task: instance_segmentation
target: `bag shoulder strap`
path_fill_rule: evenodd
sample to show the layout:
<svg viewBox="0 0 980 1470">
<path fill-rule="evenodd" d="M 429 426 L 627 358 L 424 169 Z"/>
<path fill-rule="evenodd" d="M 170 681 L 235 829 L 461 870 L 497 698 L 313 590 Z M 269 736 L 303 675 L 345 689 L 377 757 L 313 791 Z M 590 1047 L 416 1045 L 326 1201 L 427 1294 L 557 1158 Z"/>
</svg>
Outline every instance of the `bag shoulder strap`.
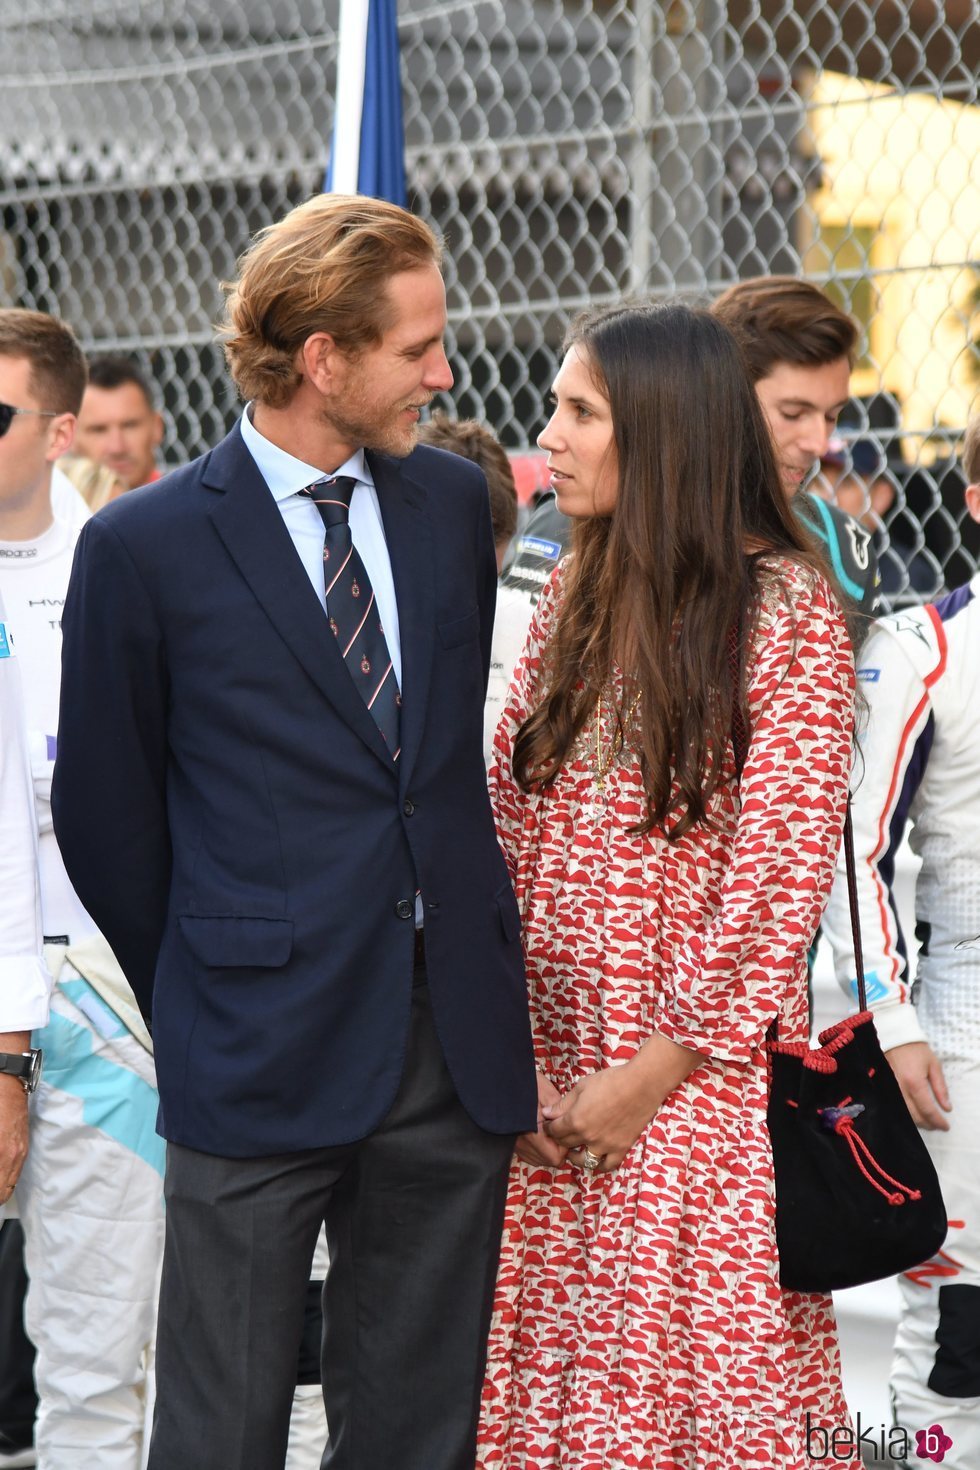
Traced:
<svg viewBox="0 0 980 1470">
<path fill-rule="evenodd" d="M 850 795 L 848 795 L 843 832 L 843 840 L 859 1012 L 867 1011 L 867 1002 L 856 878 L 856 869 Z M 732 629 L 729 641 L 729 659 L 734 694 L 732 712 L 732 741 L 737 785 L 741 783 L 749 740 L 746 715 L 741 698 L 741 623 Z"/>
</svg>

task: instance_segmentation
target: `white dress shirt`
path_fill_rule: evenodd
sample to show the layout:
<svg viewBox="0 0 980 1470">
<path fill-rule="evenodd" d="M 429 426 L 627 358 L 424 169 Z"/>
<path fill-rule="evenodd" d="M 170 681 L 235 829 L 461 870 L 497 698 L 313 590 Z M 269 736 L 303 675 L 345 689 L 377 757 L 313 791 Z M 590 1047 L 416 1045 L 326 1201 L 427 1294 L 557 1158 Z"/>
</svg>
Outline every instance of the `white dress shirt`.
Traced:
<svg viewBox="0 0 980 1470">
<path fill-rule="evenodd" d="M 378 497 L 363 450 L 359 450 L 337 469 L 328 472 L 308 465 L 272 443 L 257 430 L 251 420 L 248 406 L 242 416 L 241 435 L 278 507 L 288 533 L 325 611 L 326 607 L 323 555 L 325 526 L 313 501 L 298 492 L 316 482 L 332 476 L 350 476 L 357 481 L 351 500 L 350 519 L 352 541 L 361 558 L 373 588 L 398 687 L 402 687 L 400 643 L 397 603 Z"/>
</svg>

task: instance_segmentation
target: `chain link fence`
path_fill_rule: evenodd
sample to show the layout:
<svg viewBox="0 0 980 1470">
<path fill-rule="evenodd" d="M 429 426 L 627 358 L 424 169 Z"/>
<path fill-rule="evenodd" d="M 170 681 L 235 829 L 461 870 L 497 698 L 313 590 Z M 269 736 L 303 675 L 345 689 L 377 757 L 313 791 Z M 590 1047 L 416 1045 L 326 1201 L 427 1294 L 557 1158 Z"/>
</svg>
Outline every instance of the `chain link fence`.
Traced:
<svg viewBox="0 0 980 1470">
<path fill-rule="evenodd" d="M 569 0 L 401 0 L 400 18 L 409 186 L 413 207 L 446 236 L 455 409 L 489 421 L 511 449 L 534 443 L 565 324 L 583 306 L 635 292 L 708 298 L 736 278 L 770 272 L 802 273 L 825 287 L 860 321 L 864 337 L 836 465 L 827 467 L 843 502 L 874 520 L 892 600 L 921 598 L 962 582 L 976 569 L 980 535 L 965 513 L 956 452 L 980 382 L 980 0 L 734 0 Z M 3 301 L 59 313 L 72 323 L 89 349 L 130 351 L 154 375 L 166 415 L 166 459 L 186 459 L 217 440 L 237 410 L 211 328 L 222 304 L 219 288 L 252 233 L 321 187 L 333 121 L 338 0 L 0 0 L 0 125 L 7 143 L 0 186 L 0 293 Z"/>
</svg>

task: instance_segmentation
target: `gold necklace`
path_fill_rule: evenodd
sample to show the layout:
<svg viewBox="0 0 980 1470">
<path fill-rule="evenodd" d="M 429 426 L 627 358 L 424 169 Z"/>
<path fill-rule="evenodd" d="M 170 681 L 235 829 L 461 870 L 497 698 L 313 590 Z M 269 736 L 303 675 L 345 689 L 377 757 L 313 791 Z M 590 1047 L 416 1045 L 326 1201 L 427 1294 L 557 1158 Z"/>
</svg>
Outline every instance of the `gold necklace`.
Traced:
<svg viewBox="0 0 980 1470">
<path fill-rule="evenodd" d="M 625 732 L 640 703 L 640 694 L 635 696 L 613 737 L 609 758 L 606 760 L 602 739 L 603 696 L 601 690 L 597 698 L 596 715 L 595 756 L 594 765 L 594 784 L 597 795 L 604 800 L 606 796 L 606 778 L 613 764 L 623 748 Z"/>
</svg>

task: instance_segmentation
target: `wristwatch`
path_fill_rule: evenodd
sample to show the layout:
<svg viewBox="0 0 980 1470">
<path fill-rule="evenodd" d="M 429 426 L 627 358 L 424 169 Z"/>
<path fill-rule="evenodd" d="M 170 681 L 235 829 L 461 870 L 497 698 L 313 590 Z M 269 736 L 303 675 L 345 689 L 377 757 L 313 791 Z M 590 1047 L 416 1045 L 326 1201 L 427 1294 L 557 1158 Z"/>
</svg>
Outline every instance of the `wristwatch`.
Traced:
<svg viewBox="0 0 980 1470">
<path fill-rule="evenodd" d="M 34 1092 L 40 1080 L 42 1065 L 42 1049 L 32 1049 L 23 1053 L 0 1053 L 0 1072 L 19 1078 L 28 1096 Z"/>
</svg>

